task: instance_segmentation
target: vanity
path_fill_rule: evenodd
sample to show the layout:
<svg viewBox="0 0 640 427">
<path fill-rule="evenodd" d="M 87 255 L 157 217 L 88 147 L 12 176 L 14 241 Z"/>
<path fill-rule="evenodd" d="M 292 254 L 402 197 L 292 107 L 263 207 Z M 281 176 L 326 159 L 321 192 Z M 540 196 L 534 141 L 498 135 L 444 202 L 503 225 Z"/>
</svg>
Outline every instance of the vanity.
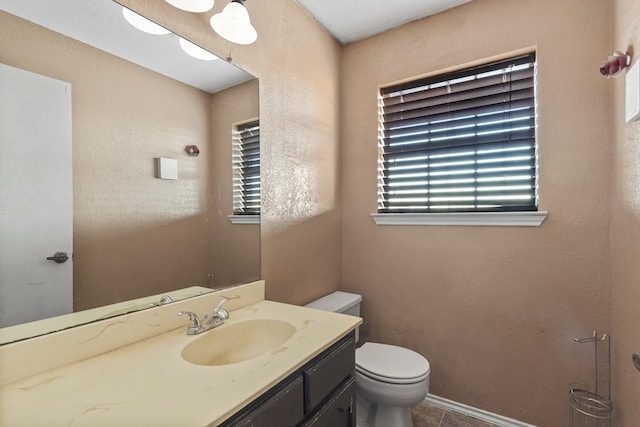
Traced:
<svg viewBox="0 0 640 427">
<path fill-rule="evenodd" d="M 240 286 L 22 341 L 0 346 L 0 426 L 51 426 L 55 425 L 126 426 L 351 426 L 355 425 L 354 330 L 361 322 L 360 318 L 264 300 L 264 280 Z M 202 314 L 208 313 L 224 297 L 231 298 L 224 304 L 231 317 L 222 325 L 198 335 L 186 335 L 188 320 L 175 315 L 186 310 Z"/>
<path fill-rule="evenodd" d="M 239 426 L 253 427 L 313 426 L 342 427 L 355 427 L 355 336 L 352 332 L 315 358 L 248 405 L 220 426 L 225 427 Z"/>
</svg>

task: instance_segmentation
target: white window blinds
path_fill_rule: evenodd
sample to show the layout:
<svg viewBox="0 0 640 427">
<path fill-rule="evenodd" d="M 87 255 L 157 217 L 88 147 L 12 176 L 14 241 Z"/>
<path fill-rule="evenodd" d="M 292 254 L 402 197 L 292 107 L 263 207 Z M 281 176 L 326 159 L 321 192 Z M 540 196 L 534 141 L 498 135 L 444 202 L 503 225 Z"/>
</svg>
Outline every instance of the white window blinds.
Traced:
<svg viewBox="0 0 640 427">
<path fill-rule="evenodd" d="M 378 213 L 537 211 L 536 156 L 536 110 L 535 87 L 536 69 L 535 52 L 479 66 L 381 89 L 379 99 Z"/>
<path fill-rule="evenodd" d="M 236 126 L 233 130 L 233 209 L 235 215 L 260 215 L 261 192 L 260 181 L 260 131 L 259 122 L 258 120 Z"/>
</svg>

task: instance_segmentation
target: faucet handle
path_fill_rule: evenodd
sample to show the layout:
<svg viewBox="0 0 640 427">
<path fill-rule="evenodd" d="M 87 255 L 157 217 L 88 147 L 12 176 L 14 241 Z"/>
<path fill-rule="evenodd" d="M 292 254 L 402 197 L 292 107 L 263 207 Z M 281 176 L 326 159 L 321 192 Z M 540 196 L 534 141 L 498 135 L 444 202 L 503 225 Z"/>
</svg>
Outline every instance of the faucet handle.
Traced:
<svg viewBox="0 0 640 427">
<path fill-rule="evenodd" d="M 227 310 L 223 309 L 222 306 L 226 301 L 231 299 L 227 297 L 223 297 L 223 298 L 214 308 L 212 317 L 215 318 L 222 320 L 226 320 L 229 318 L 229 314 Z"/>
<path fill-rule="evenodd" d="M 187 329 L 187 334 L 195 334 L 199 332 L 202 328 L 202 325 L 199 318 L 198 317 L 195 313 L 188 311 L 182 311 L 177 313 L 178 316 L 188 315 L 190 319 L 190 323 Z"/>
<path fill-rule="evenodd" d="M 172 296 L 167 295 L 163 295 L 160 300 L 161 305 L 162 304 L 166 304 L 170 303 L 174 301 L 171 297 Z"/>
</svg>

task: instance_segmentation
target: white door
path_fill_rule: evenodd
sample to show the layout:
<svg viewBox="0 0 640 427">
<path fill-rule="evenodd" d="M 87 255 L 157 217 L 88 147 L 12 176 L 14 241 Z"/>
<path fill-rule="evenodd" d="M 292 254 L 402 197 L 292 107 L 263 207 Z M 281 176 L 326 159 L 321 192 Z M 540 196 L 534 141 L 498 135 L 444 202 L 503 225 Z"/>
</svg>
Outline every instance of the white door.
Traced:
<svg viewBox="0 0 640 427">
<path fill-rule="evenodd" d="M 71 96 L 71 84 L 12 67 L 0 64 L 0 328 L 72 312 L 72 220 Z M 59 263 L 46 259 L 57 252 L 67 253 L 68 261 Z M 59 262 L 64 256 L 57 256 Z"/>
</svg>

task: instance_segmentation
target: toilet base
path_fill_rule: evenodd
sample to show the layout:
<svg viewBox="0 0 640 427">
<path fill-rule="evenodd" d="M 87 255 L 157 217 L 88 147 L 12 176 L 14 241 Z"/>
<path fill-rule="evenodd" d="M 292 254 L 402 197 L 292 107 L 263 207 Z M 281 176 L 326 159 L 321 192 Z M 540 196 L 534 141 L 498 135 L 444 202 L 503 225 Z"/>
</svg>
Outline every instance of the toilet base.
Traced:
<svg viewBox="0 0 640 427">
<path fill-rule="evenodd" d="M 387 427 L 391 426 L 398 427 L 413 427 L 411 412 L 409 407 L 378 405 L 372 404 L 364 399 L 356 398 L 356 427 Z"/>
<path fill-rule="evenodd" d="M 356 395 L 356 427 L 370 427 L 370 426 L 367 420 L 368 413 L 368 409 L 363 403 L 360 398 L 359 400 Z"/>
<path fill-rule="evenodd" d="M 356 420 L 365 421 L 368 425 L 361 423 L 360 427 L 413 427 L 411 415 L 411 408 L 421 402 L 428 393 L 429 383 L 429 377 L 428 372 L 422 381 L 416 383 L 400 384 L 382 382 L 371 378 L 356 369 Z"/>
</svg>

